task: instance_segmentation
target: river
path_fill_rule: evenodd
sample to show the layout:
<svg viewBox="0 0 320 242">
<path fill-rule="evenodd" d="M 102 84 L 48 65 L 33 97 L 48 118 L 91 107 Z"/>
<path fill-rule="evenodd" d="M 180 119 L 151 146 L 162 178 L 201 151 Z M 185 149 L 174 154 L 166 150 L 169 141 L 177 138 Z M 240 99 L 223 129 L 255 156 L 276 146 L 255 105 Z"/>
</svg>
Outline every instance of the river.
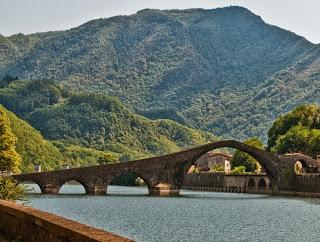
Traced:
<svg viewBox="0 0 320 242">
<path fill-rule="evenodd" d="M 320 215 L 320 199 L 278 197 L 266 195 L 182 191 L 180 197 L 148 197 L 146 187 L 131 187 L 109 186 L 107 196 L 87 196 L 79 194 L 40 195 L 34 194 L 30 196 L 30 201 L 28 205 L 43 210 L 59 215 L 139 241 L 264 241 L 319 241 Z M 69 193 L 80 193 L 85 191 L 78 185 L 64 185 L 60 192 Z"/>
</svg>

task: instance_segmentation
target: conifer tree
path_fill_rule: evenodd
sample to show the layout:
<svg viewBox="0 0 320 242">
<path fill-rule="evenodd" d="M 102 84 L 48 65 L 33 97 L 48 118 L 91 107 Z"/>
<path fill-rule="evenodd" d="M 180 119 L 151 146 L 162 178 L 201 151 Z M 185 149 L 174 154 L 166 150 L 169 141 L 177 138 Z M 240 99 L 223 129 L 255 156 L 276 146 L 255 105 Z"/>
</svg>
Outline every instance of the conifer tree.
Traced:
<svg viewBox="0 0 320 242">
<path fill-rule="evenodd" d="M 18 167 L 21 162 L 21 157 L 16 151 L 16 142 L 17 140 L 15 136 L 12 132 L 10 125 L 10 121 L 8 117 L 4 111 L 0 109 L 0 171 L 7 171 L 15 173 L 19 171 Z"/>
</svg>

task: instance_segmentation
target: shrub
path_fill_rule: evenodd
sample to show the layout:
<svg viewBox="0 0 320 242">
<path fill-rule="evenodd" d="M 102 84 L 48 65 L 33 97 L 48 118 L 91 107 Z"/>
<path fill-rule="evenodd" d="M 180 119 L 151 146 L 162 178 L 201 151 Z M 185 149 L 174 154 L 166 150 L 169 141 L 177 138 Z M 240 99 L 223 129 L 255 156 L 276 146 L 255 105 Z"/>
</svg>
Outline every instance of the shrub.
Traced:
<svg viewBox="0 0 320 242">
<path fill-rule="evenodd" d="M 235 167 L 231 172 L 231 174 L 245 174 L 246 173 L 246 169 L 245 166 L 237 166 L 239 167 Z"/>
<path fill-rule="evenodd" d="M 19 183 L 13 179 L 13 178 L 5 176 L 0 176 L 0 199 L 11 201 L 19 201 L 26 202 L 27 200 L 27 192 L 29 191 L 27 187 L 21 184 L 17 184 Z"/>
</svg>

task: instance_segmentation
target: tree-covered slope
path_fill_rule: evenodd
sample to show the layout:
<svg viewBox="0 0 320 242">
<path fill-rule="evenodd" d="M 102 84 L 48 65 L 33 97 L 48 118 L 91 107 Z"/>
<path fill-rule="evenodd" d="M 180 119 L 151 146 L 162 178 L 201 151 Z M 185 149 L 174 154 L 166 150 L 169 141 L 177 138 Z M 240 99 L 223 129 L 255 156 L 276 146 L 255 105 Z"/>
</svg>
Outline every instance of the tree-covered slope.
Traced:
<svg viewBox="0 0 320 242">
<path fill-rule="evenodd" d="M 92 148 L 111 151 L 122 154 L 132 154 L 137 157 L 145 155 L 170 153 L 185 147 L 189 147 L 205 143 L 215 138 L 207 132 L 193 130 L 169 120 L 158 120 L 152 121 L 132 113 L 127 109 L 116 99 L 99 94 L 73 94 L 68 100 L 58 105 L 36 110 L 26 116 L 26 119 L 35 127 L 47 138 L 51 140 L 57 140 Z"/>
<path fill-rule="evenodd" d="M 63 156 L 59 150 L 51 143 L 43 138 L 41 134 L 27 123 L 19 118 L 14 114 L 6 109 L 2 106 L 0 106 L 0 110 L 6 113 L 9 118 L 12 131 L 17 138 L 16 151 L 21 155 L 22 159 L 19 169 L 24 172 L 34 170 L 34 164 L 41 164 L 44 170 L 51 170 L 55 168 L 60 166 L 63 161 Z"/>
<path fill-rule="evenodd" d="M 211 131 L 216 134 L 241 139 L 250 136 L 264 136 L 274 117 L 290 108 L 289 100 L 304 102 L 312 98 L 301 82 L 309 82 L 305 85 L 316 85 L 317 76 L 310 76 L 309 67 L 318 72 L 319 65 L 312 66 L 310 58 L 316 58 L 319 47 L 298 36 L 293 33 L 265 23 L 260 17 L 243 8 L 235 7 L 209 10 L 198 9 L 184 10 L 144 10 L 129 16 L 119 16 L 106 19 L 96 19 L 71 30 L 28 35 L 16 35 L 0 39 L 0 77 L 9 74 L 30 79 L 53 80 L 72 90 L 100 91 L 119 98 L 132 110 L 151 118 L 170 118 L 190 126 Z M 303 98 L 300 94 L 288 92 L 283 87 L 283 73 L 290 75 L 290 86 L 299 86 L 298 91 L 305 93 Z"/>
<path fill-rule="evenodd" d="M 308 104 L 319 103 L 320 97 L 320 48 L 314 48 L 303 58 L 298 62 L 287 68 L 278 72 L 255 87 L 244 89 L 242 94 L 230 87 L 231 93 L 236 97 L 231 100 L 235 104 L 230 106 L 228 111 L 224 110 L 224 121 L 230 120 L 235 124 L 229 134 L 230 136 L 237 137 L 237 135 L 243 133 L 252 136 L 258 136 L 263 137 L 266 141 L 267 130 L 271 127 L 274 120 L 279 116 L 302 104 Z M 228 129 L 228 122 L 214 122 L 212 126 L 220 126 L 222 130 Z M 222 132 L 216 132 L 219 134 Z"/>
</svg>

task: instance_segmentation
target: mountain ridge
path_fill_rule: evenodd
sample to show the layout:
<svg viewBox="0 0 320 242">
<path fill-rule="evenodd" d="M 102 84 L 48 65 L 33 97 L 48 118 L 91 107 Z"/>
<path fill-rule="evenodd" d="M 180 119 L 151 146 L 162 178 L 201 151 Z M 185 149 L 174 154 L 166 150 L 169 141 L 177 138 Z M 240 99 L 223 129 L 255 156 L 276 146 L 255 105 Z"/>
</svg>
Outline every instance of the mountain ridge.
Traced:
<svg viewBox="0 0 320 242">
<path fill-rule="evenodd" d="M 129 16 L 117 16 L 105 19 L 92 20 L 71 30 L 36 34 L 26 37 L 11 37 L 17 44 L 30 46 L 19 57 L 9 43 L 2 44 L 8 48 L 2 47 L 0 39 L 0 56 L 3 60 L 0 64 L 0 75 L 10 74 L 29 79 L 52 80 L 74 91 L 102 92 L 117 97 L 131 109 L 148 117 L 167 118 L 182 122 L 192 127 L 209 131 L 220 136 L 242 139 L 252 136 L 259 136 L 265 138 L 266 130 L 270 127 L 273 118 L 292 108 L 293 103 L 300 104 L 313 101 L 309 94 L 316 89 L 304 90 L 303 84 L 309 86 L 308 82 L 299 80 L 304 77 L 316 85 L 319 66 L 317 60 L 319 46 L 292 32 L 266 23 L 258 16 L 243 7 L 230 7 L 208 10 L 195 9 L 185 10 L 144 10 Z M 280 86 L 287 82 L 281 78 L 290 79 L 299 92 L 307 92 L 304 96 L 290 92 L 289 97 Z M 275 91 L 269 91 L 267 85 L 273 86 Z M 287 100 L 293 101 L 291 105 Z"/>
</svg>

